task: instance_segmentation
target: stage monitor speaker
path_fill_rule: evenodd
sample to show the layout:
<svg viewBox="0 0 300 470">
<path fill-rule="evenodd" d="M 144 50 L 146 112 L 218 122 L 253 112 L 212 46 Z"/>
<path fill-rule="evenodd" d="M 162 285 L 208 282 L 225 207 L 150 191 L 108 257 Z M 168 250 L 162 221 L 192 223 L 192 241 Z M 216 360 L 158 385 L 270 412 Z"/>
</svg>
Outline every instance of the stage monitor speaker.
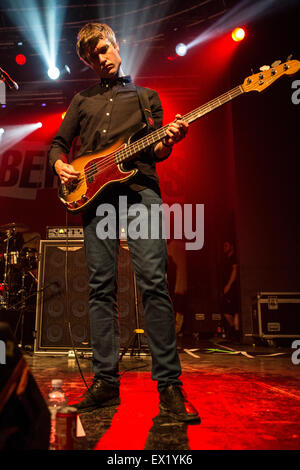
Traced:
<svg viewBox="0 0 300 470">
<path fill-rule="evenodd" d="M 50 414 L 46 403 L 22 354 L 20 349 L 16 346 L 16 341 L 7 323 L 0 323 L 1 355 L 0 396 L 0 450 L 47 450 L 49 446 L 50 430 Z"/>
<path fill-rule="evenodd" d="M 70 322 L 72 336 L 75 348 L 87 352 L 91 352 L 90 339 L 90 329 L 88 307 L 89 288 L 88 283 L 88 272 L 83 244 L 83 240 L 42 240 L 40 246 L 40 260 L 38 280 L 38 288 L 36 318 L 36 334 L 34 350 L 35 354 L 63 354 L 72 349 L 72 341 L 70 337 L 68 323 Z M 120 248 L 117 297 L 119 317 L 121 347 L 125 346 L 135 328 L 143 328 L 142 309 L 141 297 L 137 289 L 127 243 L 121 240 Z M 66 268 L 67 264 L 68 295 L 67 299 L 65 285 Z"/>
</svg>

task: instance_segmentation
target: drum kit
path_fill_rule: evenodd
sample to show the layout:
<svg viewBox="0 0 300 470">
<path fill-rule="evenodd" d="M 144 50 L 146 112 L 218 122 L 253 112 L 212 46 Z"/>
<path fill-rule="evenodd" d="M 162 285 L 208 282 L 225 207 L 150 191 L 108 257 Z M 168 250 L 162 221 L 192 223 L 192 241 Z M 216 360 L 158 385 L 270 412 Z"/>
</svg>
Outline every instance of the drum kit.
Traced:
<svg viewBox="0 0 300 470">
<path fill-rule="evenodd" d="M 27 234 L 29 238 L 23 235 L 30 230 L 25 224 L 12 223 L 0 226 L 0 309 L 10 310 L 26 308 L 28 299 L 33 297 L 32 293 L 35 293 L 37 288 L 37 273 L 39 257 L 37 247 L 38 239 L 40 238 L 39 234 Z"/>
</svg>

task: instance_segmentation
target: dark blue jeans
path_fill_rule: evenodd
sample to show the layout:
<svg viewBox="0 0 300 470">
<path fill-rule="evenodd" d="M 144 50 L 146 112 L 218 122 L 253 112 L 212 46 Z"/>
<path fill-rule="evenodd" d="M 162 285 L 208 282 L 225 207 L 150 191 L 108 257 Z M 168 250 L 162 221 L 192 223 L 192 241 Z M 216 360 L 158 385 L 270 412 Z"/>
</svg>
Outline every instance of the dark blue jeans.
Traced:
<svg viewBox="0 0 300 470">
<path fill-rule="evenodd" d="M 183 384 L 179 379 L 182 370 L 177 352 L 174 312 L 169 295 L 166 277 L 168 261 L 166 242 L 162 236 L 154 239 L 148 238 L 138 238 L 130 232 L 130 223 L 137 218 L 132 215 L 127 218 L 128 230 L 127 239 L 136 277 L 136 281 L 142 296 L 145 319 L 145 329 L 152 356 L 152 379 L 157 381 L 157 386 L 159 391 L 170 384 Z M 119 365 L 120 337 L 116 296 L 117 292 L 118 259 L 119 247 L 119 224 L 117 219 L 116 228 L 117 236 L 99 240 L 99 222 L 107 220 L 107 214 L 97 215 L 94 209 L 83 214 L 83 221 L 86 257 L 88 262 L 90 293 L 89 302 L 91 333 L 91 343 L 93 354 L 93 367 L 95 376 L 113 384 L 119 385 Z M 129 207 L 134 208 L 133 204 L 141 204 L 148 210 L 139 216 L 140 226 L 145 229 L 147 225 L 150 233 L 150 204 L 161 204 L 161 199 L 153 190 L 147 189 L 137 192 L 126 189 L 125 193 L 127 200 L 126 214 Z M 119 208 L 119 195 L 109 195 L 102 196 L 100 204 L 110 203 L 115 209 L 118 220 Z M 162 216 L 158 223 L 162 225 Z"/>
</svg>

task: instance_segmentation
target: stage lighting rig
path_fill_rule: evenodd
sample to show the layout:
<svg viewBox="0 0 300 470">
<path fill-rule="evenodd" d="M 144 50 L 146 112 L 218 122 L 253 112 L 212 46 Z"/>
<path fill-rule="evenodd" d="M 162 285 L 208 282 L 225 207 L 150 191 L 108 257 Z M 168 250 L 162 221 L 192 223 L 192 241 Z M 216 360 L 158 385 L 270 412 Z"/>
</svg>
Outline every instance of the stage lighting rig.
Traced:
<svg viewBox="0 0 300 470">
<path fill-rule="evenodd" d="M 236 42 L 242 41 L 245 37 L 245 35 L 246 33 L 244 28 L 238 27 L 232 31 L 232 39 Z"/>
<path fill-rule="evenodd" d="M 177 55 L 183 57 L 181 56 L 185 56 L 187 52 L 187 46 L 183 43 L 179 43 L 178 45 L 177 43 L 176 49 L 175 47 L 176 53 Z"/>
<path fill-rule="evenodd" d="M 48 68 L 48 75 L 50 79 L 55 80 L 59 78 L 60 74 L 60 73 L 59 69 L 55 66 Z"/>
<path fill-rule="evenodd" d="M 16 63 L 21 66 L 25 64 L 27 59 L 26 60 L 26 56 L 23 54 L 18 54 L 15 58 Z"/>
</svg>

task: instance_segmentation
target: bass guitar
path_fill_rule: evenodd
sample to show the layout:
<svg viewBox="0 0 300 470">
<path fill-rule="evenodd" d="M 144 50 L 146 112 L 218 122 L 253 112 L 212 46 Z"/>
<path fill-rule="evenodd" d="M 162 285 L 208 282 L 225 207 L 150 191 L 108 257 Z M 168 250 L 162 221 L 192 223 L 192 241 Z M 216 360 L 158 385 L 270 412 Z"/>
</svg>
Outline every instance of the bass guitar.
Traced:
<svg viewBox="0 0 300 470">
<path fill-rule="evenodd" d="M 73 167 L 80 172 L 80 176 L 75 180 L 59 186 L 59 197 L 67 210 L 75 214 L 82 211 L 106 188 L 110 185 L 127 181 L 137 173 L 137 169 L 126 170 L 124 164 L 135 158 L 144 150 L 166 137 L 167 125 L 139 138 L 142 128 L 132 129 L 109 148 L 95 153 L 90 153 L 77 158 L 72 163 Z M 234 88 L 183 116 L 182 120 L 190 124 L 210 112 L 246 92 L 255 91 L 261 92 L 283 75 L 292 75 L 300 69 L 300 62 L 296 60 L 289 60 L 285 63 L 275 62 L 271 67 L 267 66 L 262 67 L 260 72 L 247 77 L 242 84 Z"/>
</svg>

